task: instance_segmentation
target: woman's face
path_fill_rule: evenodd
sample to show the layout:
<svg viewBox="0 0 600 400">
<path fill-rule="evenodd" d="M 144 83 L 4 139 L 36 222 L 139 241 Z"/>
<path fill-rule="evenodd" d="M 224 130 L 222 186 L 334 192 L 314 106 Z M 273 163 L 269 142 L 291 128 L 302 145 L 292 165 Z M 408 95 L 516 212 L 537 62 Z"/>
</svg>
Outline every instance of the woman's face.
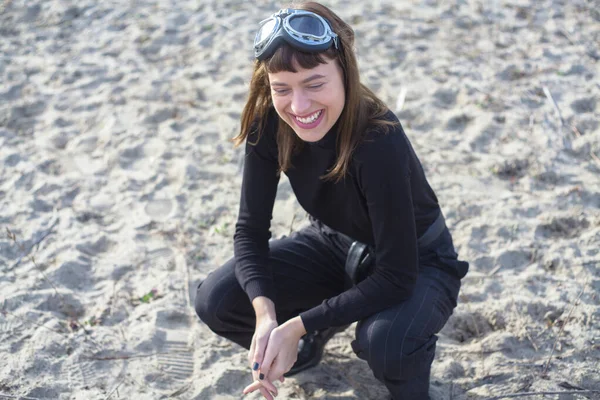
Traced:
<svg viewBox="0 0 600 400">
<path fill-rule="evenodd" d="M 289 125 L 301 139 L 307 142 L 315 142 L 323 138 L 336 122 L 341 114 L 345 103 L 345 95 L 342 71 L 335 60 L 328 60 L 327 64 L 320 64 L 316 67 L 311 69 L 303 69 L 296 65 L 297 73 L 284 71 L 268 74 L 273 104 L 279 116 Z"/>
</svg>

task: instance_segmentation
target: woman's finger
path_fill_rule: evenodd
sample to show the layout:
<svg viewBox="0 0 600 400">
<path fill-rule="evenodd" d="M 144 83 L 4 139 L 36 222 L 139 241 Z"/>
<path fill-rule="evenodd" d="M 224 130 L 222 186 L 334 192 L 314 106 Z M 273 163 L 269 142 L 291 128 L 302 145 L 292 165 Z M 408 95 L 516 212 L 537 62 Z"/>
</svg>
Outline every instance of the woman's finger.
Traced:
<svg viewBox="0 0 600 400">
<path fill-rule="evenodd" d="M 277 396 L 278 392 L 277 388 L 275 386 L 267 377 L 263 377 L 261 380 L 259 376 L 260 381 L 259 381 L 262 385 L 264 387 L 270 392 Z"/>
<path fill-rule="evenodd" d="M 265 349 L 267 341 L 265 340 L 263 345 L 260 340 L 257 340 L 256 343 L 254 355 L 251 364 L 252 375 L 255 380 L 260 380 L 260 373 L 259 369 L 263 362 Z"/>
<path fill-rule="evenodd" d="M 266 395 L 272 396 L 270 392 L 258 381 L 256 381 L 244 388 L 243 393 L 245 395 L 253 392 L 257 390 L 258 390 L 262 393 L 265 398 L 270 398 Z M 279 394 L 276 392 L 272 393 L 276 396 Z"/>
<path fill-rule="evenodd" d="M 251 364 L 251 369 L 257 372 L 263 362 L 265 351 L 268 341 L 268 337 L 264 338 L 257 339 Z"/>
<path fill-rule="evenodd" d="M 248 354 L 248 359 L 250 366 L 251 369 L 254 357 L 255 342 L 256 342 L 255 338 L 253 337 L 250 348 Z"/>
<path fill-rule="evenodd" d="M 285 380 L 284 373 L 290 370 L 288 369 L 290 368 L 285 368 L 281 365 L 278 365 L 278 359 L 276 358 L 272 366 L 271 367 L 271 371 L 269 375 L 267 378 L 269 382 L 273 382 L 280 381 L 282 384 Z"/>
<path fill-rule="evenodd" d="M 252 374 L 253 380 L 258 380 L 259 376 L 258 371 L 258 365 L 259 364 L 254 361 L 254 356 L 256 345 L 256 336 L 253 336 L 250 348 L 248 355 L 248 362 L 250 367 L 252 371 Z"/>
<path fill-rule="evenodd" d="M 272 382 L 270 381 L 265 377 L 262 379 L 257 380 L 245 388 L 243 392 L 244 394 L 248 393 L 257 389 L 257 387 L 263 387 L 271 393 L 273 393 L 276 397 L 278 394 L 278 390 Z"/>
<path fill-rule="evenodd" d="M 267 346 L 263 359 L 262 365 L 260 366 L 260 370 L 259 379 L 268 381 L 269 374 L 272 367 L 275 364 L 274 361 L 279 349 L 274 347 L 275 343 L 271 342 L 271 346 Z M 267 385 L 265 385 L 270 391 L 272 389 Z"/>
<path fill-rule="evenodd" d="M 261 393 L 265 398 L 265 399 L 270 400 L 274 400 L 273 396 L 272 396 L 266 388 L 261 386 L 261 388 L 259 389 Z"/>
<path fill-rule="evenodd" d="M 243 391 L 244 395 L 254 391 L 263 386 L 260 381 L 256 380 L 259 378 L 257 378 L 254 382 L 246 387 Z M 275 381 L 278 380 L 282 383 L 285 382 L 285 378 L 282 374 L 278 379 L 274 379 L 271 381 Z M 278 394 L 278 392 L 277 392 L 273 394 L 275 394 L 276 397 Z"/>
<path fill-rule="evenodd" d="M 252 392 L 258 389 L 263 386 L 257 381 L 255 381 L 251 383 L 251 384 L 244 388 L 243 393 L 243 394 L 247 394 Z"/>
</svg>

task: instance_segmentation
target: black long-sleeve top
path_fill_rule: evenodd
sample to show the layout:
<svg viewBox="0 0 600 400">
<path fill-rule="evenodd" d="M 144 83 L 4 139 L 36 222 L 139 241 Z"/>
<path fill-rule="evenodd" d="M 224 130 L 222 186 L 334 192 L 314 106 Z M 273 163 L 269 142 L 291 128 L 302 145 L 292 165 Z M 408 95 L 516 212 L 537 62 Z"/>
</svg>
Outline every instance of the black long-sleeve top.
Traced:
<svg viewBox="0 0 600 400">
<path fill-rule="evenodd" d="M 354 287 L 300 314 L 307 331 L 348 324 L 366 317 L 405 300 L 411 295 L 417 277 L 419 261 L 417 240 L 433 222 L 439 213 L 438 201 L 425 176 L 422 166 L 400 124 L 385 133 L 380 129 L 370 129 L 353 154 L 346 177 L 337 183 L 320 179 L 336 162 L 336 125 L 320 141 L 305 144 L 300 152 L 292 158 L 292 166 L 286 173 L 299 203 L 308 213 L 328 226 L 374 248 L 376 263 L 373 273 Z M 256 145 L 257 132 L 250 134 L 247 141 L 239 214 L 234 239 L 237 279 L 251 300 L 258 296 L 266 296 L 275 302 L 272 275 L 267 260 L 269 252 L 270 224 L 278 183 L 278 152 L 276 138 L 278 116 L 272 108 L 260 139 Z M 389 110 L 384 118 L 391 121 L 399 121 Z"/>
</svg>

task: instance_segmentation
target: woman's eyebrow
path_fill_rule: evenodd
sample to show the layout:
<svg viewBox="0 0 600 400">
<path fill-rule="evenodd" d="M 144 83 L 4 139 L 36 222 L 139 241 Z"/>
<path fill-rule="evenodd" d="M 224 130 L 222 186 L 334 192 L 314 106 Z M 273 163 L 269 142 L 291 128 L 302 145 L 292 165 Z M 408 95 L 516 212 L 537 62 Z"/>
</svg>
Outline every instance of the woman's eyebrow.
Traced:
<svg viewBox="0 0 600 400">
<path fill-rule="evenodd" d="M 302 84 L 304 84 L 317 79 L 323 78 L 327 77 L 326 76 L 318 74 L 315 74 L 301 81 Z M 271 86 L 288 86 L 286 83 L 274 81 L 275 82 L 271 82 Z"/>
</svg>

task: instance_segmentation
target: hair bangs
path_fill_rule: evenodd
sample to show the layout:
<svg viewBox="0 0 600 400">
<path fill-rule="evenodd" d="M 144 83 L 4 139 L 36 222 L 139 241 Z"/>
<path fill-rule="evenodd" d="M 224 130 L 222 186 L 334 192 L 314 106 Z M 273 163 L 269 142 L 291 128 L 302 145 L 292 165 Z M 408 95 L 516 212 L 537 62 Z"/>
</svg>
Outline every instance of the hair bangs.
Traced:
<svg viewBox="0 0 600 400">
<path fill-rule="evenodd" d="M 277 49 L 271 58 L 265 61 L 266 69 L 268 73 L 277 73 L 283 71 L 297 73 L 298 71 L 297 67 L 304 69 L 311 69 L 316 67 L 320 64 L 326 64 L 327 62 L 326 56 L 331 59 L 335 58 L 335 54 L 332 50 L 332 47 L 322 52 L 310 53 L 301 51 L 294 48 L 285 42 Z"/>
</svg>

